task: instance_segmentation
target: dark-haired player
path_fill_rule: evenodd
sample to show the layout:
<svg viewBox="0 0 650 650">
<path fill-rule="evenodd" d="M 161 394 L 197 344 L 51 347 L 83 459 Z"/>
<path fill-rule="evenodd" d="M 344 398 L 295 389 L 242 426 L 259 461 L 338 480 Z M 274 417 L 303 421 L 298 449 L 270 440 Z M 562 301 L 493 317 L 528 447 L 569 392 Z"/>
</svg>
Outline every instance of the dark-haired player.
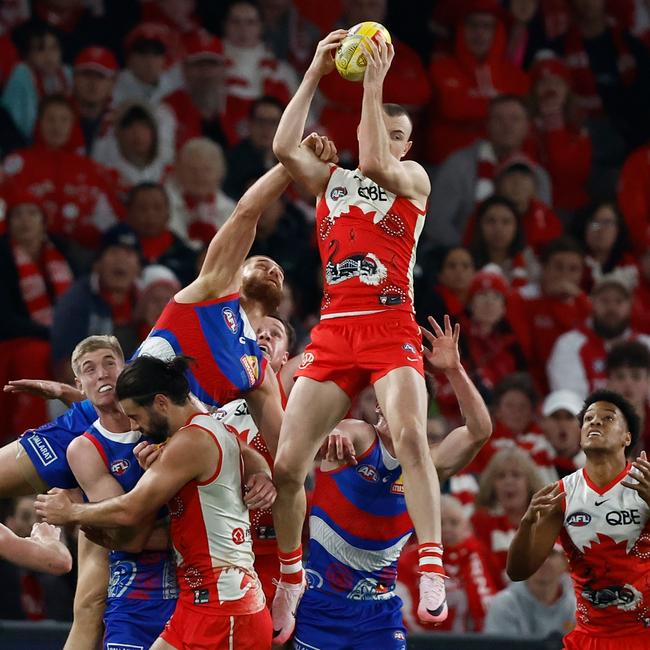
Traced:
<svg viewBox="0 0 650 650">
<path fill-rule="evenodd" d="M 639 434 L 639 420 L 631 404 L 620 395 L 609 390 L 599 390 L 588 396 L 579 417 L 581 424 L 581 446 L 587 458 L 585 467 L 542 489 L 534 495 L 509 550 L 507 571 L 512 580 L 525 580 L 537 570 L 549 554 L 558 536 L 568 557 L 577 600 L 576 627 L 564 640 L 566 650 L 627 650 L 650 647 L 650 465 L 644 451 L 631 465 L 626 458 L 626 450 L 634 447 Z"/>
</svg>

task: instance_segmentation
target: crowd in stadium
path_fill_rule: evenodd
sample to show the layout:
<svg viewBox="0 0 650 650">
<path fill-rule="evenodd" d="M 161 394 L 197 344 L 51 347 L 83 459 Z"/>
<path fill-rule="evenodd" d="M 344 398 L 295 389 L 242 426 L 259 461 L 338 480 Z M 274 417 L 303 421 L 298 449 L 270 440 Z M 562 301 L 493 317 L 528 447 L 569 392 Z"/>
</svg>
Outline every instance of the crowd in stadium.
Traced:
<svg viewBox="0 0 650 650">
<path fill-rule="evenodd" d="M 172 296 L 196 277 L 208 245 L 246 189 L 277 162 L 272 149 L 275 130 L 320 38 L 331 30 L 369 20 L 383 23 L 391 33 L 396 56 L 384 83 L 384 101 L 406 106 L 414 124 L 411 158 L 425 165 L 433 186 L 415 268 L 415 303 L 419 324 L 428 327 L 427 316 L 459 323 L 461 360 L 490 408 L 495 432 L 471 465 L 443 485 L 442 517 L 450 617 L 437 629 L 545 636 L 572 628 L 575 606 L 563 554 L 558 550 L 526 584 L 509 584 L 505 571 L 508 547 L 535 491 L 584 465 L 577 416 L 588 393 L 605 386 L 622 394 L 636 409 L 643 426 L 633 457 L 650 443 L 650 2 L 642 0 L 445 0 L 402 3 L 386 0 L 234 0 L 228 3 L 205 0 L 5 0 L 0 9 L 0 386 L 20 377 L 74 383 L 69 359 L 76 344 L 91 334 L 115 334 L 128 358 L 143 340 Z M 279 313 L 298 333 L 291 355 L 300 354 L 318 317 L 322 283 L 311 198 L 295 184 L 262 214 L 251 255 L 269 255 L 285 269 L 285 290 Z M 0 561 L 0 619 L 71 620 L 76 573 L 48 577 Z M 342 165 L 355 168 L 362 87 L 333 73 L 322 80 L 307 127 L 334 140 Z M 24 392 L 0 392 L 0 442 L 4 444 L 61 412 L 57 402 Z M 463 421 L 453 389 L 443 375 L 428 375 L 430 438 L 439 439 Z M 4 503 L 2 521 L 18 536 L 28 536 L 35 517 L 30 496 Z M 406 549 L 399 564 L 408 629 L 422 630 L 413 609 L 416 559 Z M 371 388 L 353 406 L 354 416 L 375 423 L 375 398 Z M 64 531 L 74 556 L 74 529 Z"/>
</svg>

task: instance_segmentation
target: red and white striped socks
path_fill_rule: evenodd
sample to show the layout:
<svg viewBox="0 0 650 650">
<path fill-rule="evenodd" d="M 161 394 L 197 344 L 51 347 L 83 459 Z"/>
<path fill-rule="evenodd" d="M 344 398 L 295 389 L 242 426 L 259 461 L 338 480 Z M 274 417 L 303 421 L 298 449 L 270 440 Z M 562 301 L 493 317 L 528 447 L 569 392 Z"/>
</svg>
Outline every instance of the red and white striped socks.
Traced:
<svg viewBox="0 0 650 650">
<path fill-rule="evenodd" d="M 289 584 L 300 584 L 303 579 L 302 552 L 302 544 L 293 551 L 286 553 L 278 550 L 278 556 L 280 563 L 280 581 Z"/>
<path fill-rule="evenodd" d="M 419 568 L 421 572 L 436 573 L 444 576 L 445 574 L 443 564 L 443 545 L 435 542 L 426 542 L 418 545 L 418 556 Z"/>
</svg>

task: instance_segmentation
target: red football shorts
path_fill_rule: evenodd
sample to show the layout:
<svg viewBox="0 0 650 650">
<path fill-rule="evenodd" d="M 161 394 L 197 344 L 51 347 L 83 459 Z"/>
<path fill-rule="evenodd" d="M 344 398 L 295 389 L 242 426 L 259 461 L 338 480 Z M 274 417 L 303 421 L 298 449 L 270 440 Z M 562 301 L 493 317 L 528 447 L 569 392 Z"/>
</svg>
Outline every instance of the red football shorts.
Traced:
<svg viewBox="0 0 650 650">
<path fill-rule="evenodd" d="M 650 631 L 642 631 L 637 634 L 613 637 L 595 637 L 588 633 L 575 630 L 564 638 L 564 650 L 642 650 L 643 648 L 650 649 Z"/>
<path fill-rule="evenodd" d="M 373 384 L 394 369 L 410 366 L 424 376 L 421 334 L 413 316 L 407 312 L 381 312 L 365 316 L 345 317 L 323 320 L 311 330 L 311 342 L 304 351 L 301 364 L 296 372 L 296 377 L 304 376 L 319 381 L 333 381 L 352 399 L 367 386 Z"/>
<path fill-rule="evenodd" d="M 178 650 L 214 650 L 218 648 L 237 650 L 269 650 L 272 642 L 272 623 L 270 613 L 266 607 L 254 614 L 229 616 L 215 614 L 198 606 L 192 606 L 179 599 L 175 610 L 160 636 L 166 642 Z"/>
<path fill-rule="evenodd" d="M 254 562 L 254 569 L 260 581 L 266 600 L 268 609 L 270 609 L 276 590 L 276 586 L 272 580 L 279 580 L 280 574 L 280 563 L 276 552 L 269 553 L 257 553 Z"/>
</svg>

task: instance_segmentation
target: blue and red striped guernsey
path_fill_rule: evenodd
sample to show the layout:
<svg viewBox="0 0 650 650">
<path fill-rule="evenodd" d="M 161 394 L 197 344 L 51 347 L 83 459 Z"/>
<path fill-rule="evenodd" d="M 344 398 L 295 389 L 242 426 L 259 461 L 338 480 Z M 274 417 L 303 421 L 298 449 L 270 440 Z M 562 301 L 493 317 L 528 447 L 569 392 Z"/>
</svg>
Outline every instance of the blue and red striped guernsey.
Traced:
<svg viewBox="0 0 650 650">
<path fill-rule="evenodd" d="M 166 360 L 181 354 L 194 358 L 194 362 L 187 373 L 192 393 L 207 406 L 218 407 L 235 399 L 262 383 L 267 362 L 256 341 L 256 336 L 240 303 L 239 293 L 212 300 L 194 303 L 179 303 L 172 299 L 166 306 L 154 327 L 134 356 L 149 355 Z"/>
<path fill-rule="evenodd" d="M 406 505 L 400 467 L 397 460 L 390 455 L 377 437 L 370 449 L 357 459 L 359 464 L 327 472 L 317 470 L 309 522 L 310 527 L 309 554 L 306 570 L 309 589 L 356 600 L 375 600 L 394 597 L 397 571 L 397 560 L 413 529 Z"/>
</svg>

